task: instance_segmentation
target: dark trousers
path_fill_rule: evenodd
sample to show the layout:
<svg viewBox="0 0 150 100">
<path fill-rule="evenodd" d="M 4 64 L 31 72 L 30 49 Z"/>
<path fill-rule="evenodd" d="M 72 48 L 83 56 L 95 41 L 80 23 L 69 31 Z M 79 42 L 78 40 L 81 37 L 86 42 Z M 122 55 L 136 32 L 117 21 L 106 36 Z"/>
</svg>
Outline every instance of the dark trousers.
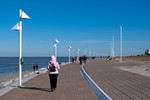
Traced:
<svg viewBox="0 0 150 100">
<path fill-rule="evenodd" d="M 49 74 L 50 82 L 51 89 L 55 89 L 57 86 L 57 80 L 58 74 Z"/>
</svg>

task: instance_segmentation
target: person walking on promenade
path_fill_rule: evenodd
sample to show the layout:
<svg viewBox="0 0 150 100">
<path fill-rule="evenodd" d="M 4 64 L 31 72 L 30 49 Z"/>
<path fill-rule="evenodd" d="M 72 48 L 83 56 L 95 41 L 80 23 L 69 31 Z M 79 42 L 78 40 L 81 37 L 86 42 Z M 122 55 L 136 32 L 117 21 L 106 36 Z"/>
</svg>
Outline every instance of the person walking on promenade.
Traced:
<svg viewBox="0 0 150 100">
<path fill-rule="evenodd" d="M 81 55 L 79 58 L 80 64 L 82 64 L 83 57 L 82 59 Z"/>
<path fill-rule="evenodd" d="M 55 56 L 51 56 L 51 61 L 48 62 L 47 68 L 49 71 L 50 84 L 51 88 L 50 92 L 52 92 L 56 89 L 57 85 L 57 79 L 59 71 L 58 71 L 60 68 L 58 62 L 56 61 L 56 57 Z M 51 69 L 54 67 L 54 70 Z"/>
<path fill-rule="evenodd" d="M 75 58 L 73 56 L 72 58 L 72 62 L 74 63 L 75 62 Z"/>
<path fill-rule="evenodd" d="M 75 57 L 75 64 L 77 61 L 77 57 Z"/>
<path fill-rule="evenodd" d="M 38 70 L 38 64 L 36 64 L 36 70 Z"/>
<path fill-rule="evenodd" d="M 84 64 L 86 64 L 87 57 L 85 55 L 83 58 L 84 60 Z"/>
<path fill-rule="evenodd" d="M 34 72 L 35 70 L 36 65 L 34 63 L 33 68 Z"/>
</svg>

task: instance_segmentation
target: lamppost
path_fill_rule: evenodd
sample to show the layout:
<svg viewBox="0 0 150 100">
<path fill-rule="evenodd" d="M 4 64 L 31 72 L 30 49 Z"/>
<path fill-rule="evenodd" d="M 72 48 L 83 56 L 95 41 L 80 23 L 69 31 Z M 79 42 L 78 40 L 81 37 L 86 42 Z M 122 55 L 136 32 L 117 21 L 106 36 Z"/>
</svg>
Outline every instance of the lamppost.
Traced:
<svg viewBox="0 0 150 100">
<path fill-rule="evenodd" d="M 72 47 L 70 45 L 68 50 L 69 52 L 69 64 L 70 62 L 70 52 Z"/>
<path fill-rule="evenodd" d="M 77 49 L 77 53 L 78 61 L 79 63 L 79 55 L 80 49 Z"/>
<path fill-rule="evenodd" d="M 54 46 L 55 48 L 55 56 L 57 60 L 57 45 L 59 42 L 56 38 Z"/>
<path fill-rule="evenodd" d="M 122 26 L 120 26 L 120 61 L 122 61 Z"/>
<path fill-rule="evenodd" d="M 112 38 L 112 55 L 113 59 L 115 54 L 114 53 L 114 35 Z"/>
<path fill-rule="evenodd" d="M 89 51 L 89 58 L 91 58 L 91 51 Z"/>
<path fill-rule="evenodd" d="M 95 57 L 95 52 L 93 52 L 93 57 Z"/>
<path fill-rule="evenodd" d="M 23 12 L 20 8 L 19 15 L 19 23 L 16 24 L 11 30 L 19 31 L 19 87 L 22 87 L 22 66 L 23 62 L 22 53 L 22 19 L 30 19 L 30 17 L 29 16 L 24 13 L 26 12 Z"/>
<path fill-rule="evenodd" d="M 84 55 L 86 55 L 86 49 L 84 52 Z"/>
</svg>

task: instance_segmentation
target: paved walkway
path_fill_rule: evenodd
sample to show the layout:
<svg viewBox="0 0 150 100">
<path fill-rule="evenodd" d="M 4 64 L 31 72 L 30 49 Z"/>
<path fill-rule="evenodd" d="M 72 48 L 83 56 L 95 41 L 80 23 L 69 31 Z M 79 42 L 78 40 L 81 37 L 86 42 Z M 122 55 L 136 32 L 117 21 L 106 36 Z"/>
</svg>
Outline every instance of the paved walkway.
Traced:
<svg viewBox="0 0 150 100">
<path fill-rule="evenodd" d="M 53 92 L 49 92 L 49 77 L 47 73 L 46 74 L 42 74 L 32 79 L 24 84 L 22 85 L 26 87 L 24 88 L 16 88 L 11 91 L 0 97 L 0 100 L 97 100 L 97 98 L 82 76 L 80 72 L 80 65 L 78 64 L 70 64 L 62 66 L 61 65 L 61 69 L 58 78 L 58 84 L 57 89 Z"/>
<path fill-rule="evenodd" d="M 137 64 L 138 63 L 130 62 L 124 62 L 120 63 L 115 61 L 108 61 L 100 59 L 96 59 L 88 62 L 84 67 L 85 70 L 89 75 L 103 91 L 108 95 L 114 100 L 150 100 L 150 77 L 148 77 L 144 76 L 129 72 L 120 70 L 115 68 L 115 67 L 126 66 L 136 66 Z"/>
<path fill-rule="evenodd" d="M 80 65 L 78 64 L 69 64 L 67 65 L 61 66 L 61 69 L 58 78 L 58 85 L 57 89 L 53 92 L 49 92 L 49 78 L 47 72 L 46 74 L 42 74 L 32 79 L 24 84 L 25 88 L 16 88 L 11 91 L 0 97 L 0 100 L 97 100 L 97 98 L 82 76 L 80 72 Z M 90 60 L 83 68 L 102 90 L 114 100 L 150 100 L 150 78 L 148 77 L 129 72 L 120 70 L 114 67 L 130 66 L 134 66 L 138 65 L 137 63 L 133 62 L 124 62 L 120 63 L 115 61 L 108 61 L 100 59 L 96 59 L 94 60 Z"/>
</svg>

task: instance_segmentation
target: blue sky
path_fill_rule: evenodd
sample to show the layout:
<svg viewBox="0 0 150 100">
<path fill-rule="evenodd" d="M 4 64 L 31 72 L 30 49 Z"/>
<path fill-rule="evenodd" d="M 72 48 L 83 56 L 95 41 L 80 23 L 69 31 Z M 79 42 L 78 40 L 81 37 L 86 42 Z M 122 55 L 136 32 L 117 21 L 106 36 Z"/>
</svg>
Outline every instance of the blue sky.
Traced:
<svg viewBox="0 0 150 100">
<path fill-rule="evenodd" d="M 120 37 L 120 24 L 123 28 L 123 55 L 143 54 L 146 49 L 150 48 L 150 5 L 150 0 L 35 0 L 37 1 L 29 0 L 4 0 L 0 2 L 0 56 L 19 56 L 19 32 L 10 30 L 15 24 L 19 22 L 19 9 L 22 9 L 31 19 L 27 20 L 23 20 L 23 56 L 49 56 L 54 54 L 54 49 L 53 45 L 56 38 L 61 42 L 58 45 L 58 56 L 68 56 L 68 52 L 67 50 L 70 44 L 72 47 L 71 53 L 73 57 L 77 55 L 77 49 L 80 48 L 80 55 L 84 55 L 83 54 L 86 49 L 86 54 L 89 55 L 89 51 L 94 52 L 101 55 L 110 55 L 110 41 L 112 41 L 112 37 L 114 34 L 115 42 L 115 56 L 118 56 L 120 52 L 120 43 L 119 45 Z"/>
</svg>

